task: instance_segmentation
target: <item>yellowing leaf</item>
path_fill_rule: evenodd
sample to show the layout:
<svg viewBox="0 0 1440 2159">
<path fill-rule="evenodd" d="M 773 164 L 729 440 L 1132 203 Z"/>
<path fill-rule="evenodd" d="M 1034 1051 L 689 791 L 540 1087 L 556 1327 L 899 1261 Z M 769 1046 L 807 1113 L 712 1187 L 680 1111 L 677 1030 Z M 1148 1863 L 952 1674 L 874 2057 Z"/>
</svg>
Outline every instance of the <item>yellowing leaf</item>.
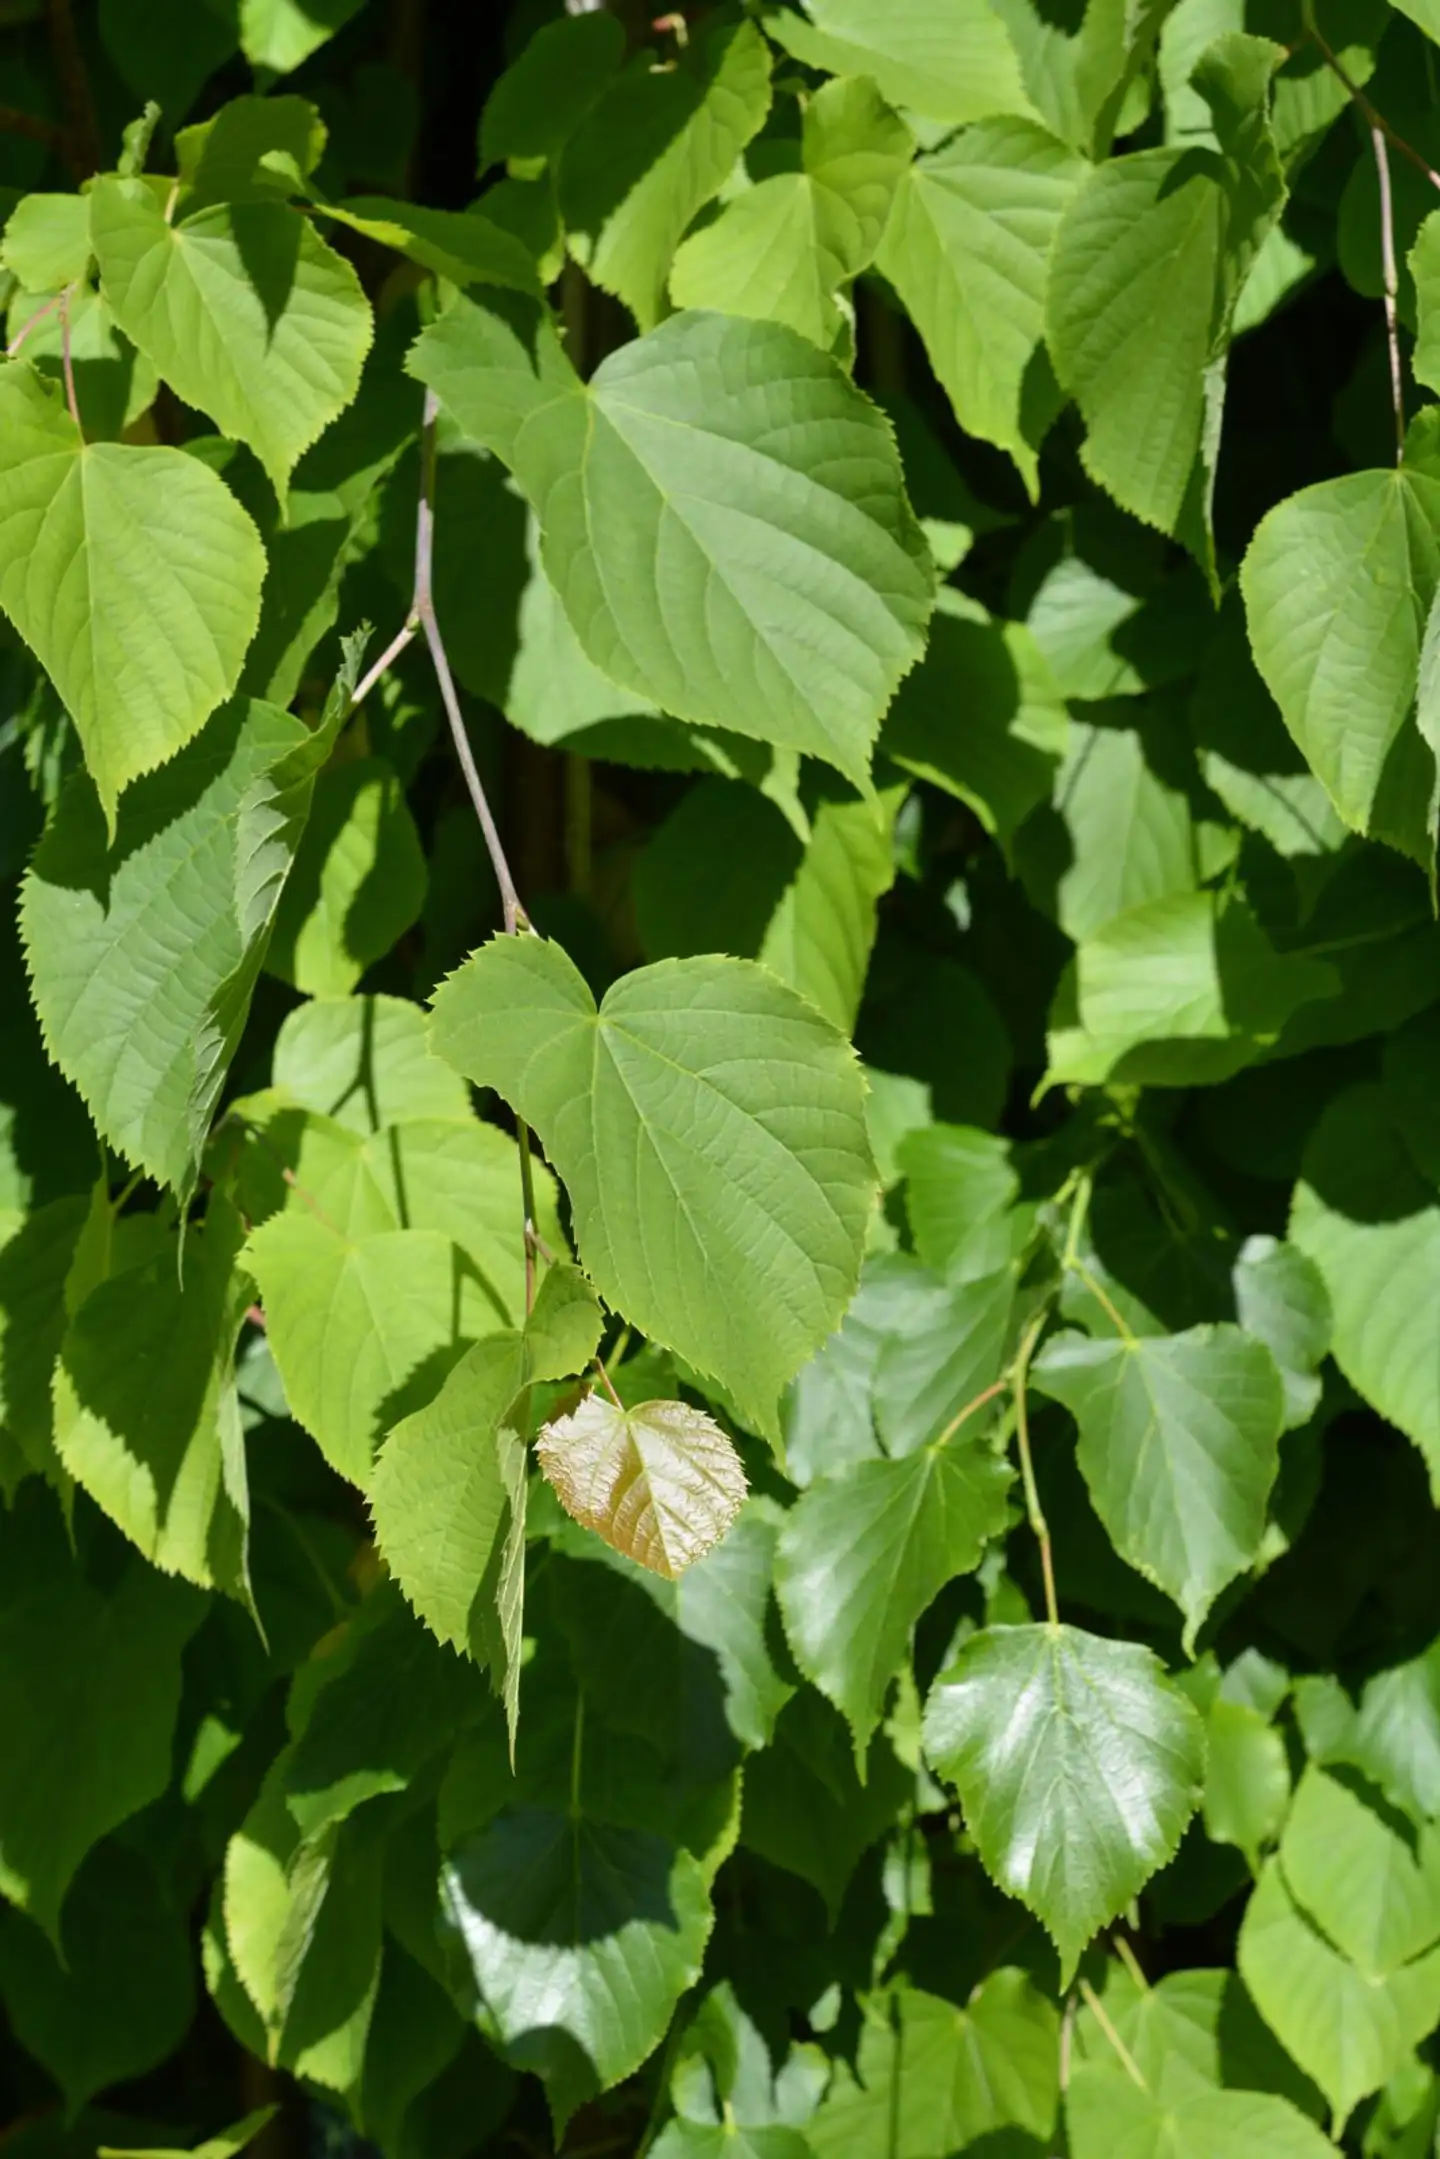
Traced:
<svg viewBox="0 0 1440 2159">
<path fill-rule="evenodd" d="M 653 1401 L 625 1410 L 592 1393 L 574 1413 L 545 1426 L 536 1445 L 541 1468 L 569 1514 L 619 1552 L 672 1581 L 721 1540 L 738 1513 L 748 1490 L 743 1467 L 731 1440 L 707 1414 L 677 1401 Z"/>
</svg>

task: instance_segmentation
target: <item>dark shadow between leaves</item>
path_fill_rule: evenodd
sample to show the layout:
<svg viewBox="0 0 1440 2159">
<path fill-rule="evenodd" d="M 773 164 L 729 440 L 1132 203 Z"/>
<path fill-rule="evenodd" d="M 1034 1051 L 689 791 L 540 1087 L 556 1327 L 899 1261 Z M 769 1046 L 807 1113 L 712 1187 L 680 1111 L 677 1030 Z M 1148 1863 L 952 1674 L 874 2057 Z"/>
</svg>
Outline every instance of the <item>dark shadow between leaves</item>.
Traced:
<svg viewBox="0 0 1440 2159">
<path fill-rule="evenodd" d="M 304 221 L 298 212 L 281 203 L 234 204 L 230 212 L 235 243 L 245 274 L 265 313 L 269 332 L 272 337 L 288 306 L 296 279 Z"/>
</svg>

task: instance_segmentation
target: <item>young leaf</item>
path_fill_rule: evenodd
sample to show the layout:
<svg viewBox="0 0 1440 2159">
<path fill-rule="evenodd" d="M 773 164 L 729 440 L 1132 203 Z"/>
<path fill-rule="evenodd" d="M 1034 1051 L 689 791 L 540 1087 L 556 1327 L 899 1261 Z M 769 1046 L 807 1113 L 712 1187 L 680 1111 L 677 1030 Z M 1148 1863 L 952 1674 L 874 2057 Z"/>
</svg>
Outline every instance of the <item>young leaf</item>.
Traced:
<svg viewBox="0 0 1440 2159">
<path fill-rule="evenodd" d="M 1030 110 L 1013 48 L 996 13 L 974 0 L 852 0 L 807 0 L 806 15 L 776 8 L 767 15 L 766 29 L 799 61 L 837 74 L 872 77 L 888 101 L 952 126 L 998 113 L 1026 113 Z"/>
<path fill-rule="evenodd" d="M 1280 1373 L 1268 1348 L 1236 1326 L 1200 1326 L 1173 1336 L 1094 1340 L 1069 1332 L 1048 1343 L 1031 1368 L 1035 1385 L 1070 1409 L 1080 1429 L 1078 1456 L 1095 1508 L 1122 1557 L 1166 1591 L 1184 1612 L 1188 1649 L 1219 1592 L 1257 1557 L 1269 1498 L 1278 1470 L 1285 1401 Z"/>
<path fill-rule="evenodd" d="M 594 283 L 624 300 L 643 332 L 653 329 L 665 312 L 665 285 L 676 247 L 694 215 L 719 192 L 745 146 L 763 124 L 770 102 L 770 53 L 755 23 L 718 21 L 686 44 L 673 66 L 661 70 L 642 52 L 608 83 L 566 144 L 559 170 L 559 208 L 571 250 Z"/>
<path fill-rule="evenodd" d="M 494 313 L 461 300 L 414 347 L 410 370 L 436 389 L 463 429 L 504 456 L 541 517 L 543 562 L 587 654 L 609 675 L 671 714 L 819 756 L 864 788 L 878 724 L 899 681 L 919 656 L 932 596 L 932 564 L 905 494 L 889 425 L 829 358 L 787 326 L 699 312 L 682 314 L 605 359 L 587 385 L 557 375 L 543 338 L 535 356 Z M 645 560 L 664 583 L 664 607 L 652 576 L 631 574 Z"/>
<path fill-rule="evenodd" d="M 834 350 L 843 319 L 837 295 L 873 259 L 914 144 L 905 123 L 884 103 L 868 79 L 828 82 L 808 103 L 803 116 L 800 168 L 764 179 L 735 198 L 714 221 L 691 234 L 676 254 L 669 281 L 673 304 L 784 322 L 825 350 Z"/>
<path fill-rule="evenodd" d="M 21 923 L 34 999 L 49 1053 L 81 1093 L 102 1135 L 127 1159 L 186 1194 L 193 1187 L 204 1138 L 246 1017 L 273 913 L 302 827 L 322 738 L 271 705 L 238 701 L 224 708 L 181 755 L 131 790 L 107 844 L 102 791 L 81 774 L 69 780 L 22 888 Z"/>
<path fill-rule="evenodd" d="M 893 824 L 903 793 L 892 787 L 882 795 L 880 816 L 868 801 L 821 802 L 815 814 L 804 856 L 768 923 L 757 957 L 848 1034 L 854 1029 L 876 932 L 877 903 L 894 883 Z"/>
<path fill-rule="evenodd" d="M 246 1462 L 234 1378 L 234 1345 L 254 1287 L 234 1265 L 245 1233 L 232 1206 L 213 1196 L 203 1229 L 188 1235 L 182 1260 L 174 1249 L 100 1283 L 78 1308 L 64 1339 L 54 1377 L 55 1445 L 63 1466 L 154 1565 L 205 1587 L 218 1587 L 247 1604 L 251 1601 L 248 1559 L 250 1508 Z"/>
<path fill-rule="evenodd" d="M 97 2159 L 236 2159 L 270 2122 L 279 2108 L 277 2102 L 255 2110 L 227 2128 L 193 2146 L 177 2149 L 173 2147 L 103 2146 L 98 2148 Z"/>
<path fill-rule="evenodd" d="M 1426 616 L 1440 577 L 1440 482 L 1418 471 L 1359 472 L 1299 490 L 1261 520 L 1242 564 L 1240 577 L 1254 657 L 1293 738 L 1348 826 L 1385 837 L 1415 853 L 1428 815 L 1428 788 L 1418 805 L 1406 799 L 1413 788 L 1405 728 L 1413 706 Z"/>
<path fill-rule="evenodd" d="M 1298 2064 L 1322 2090 L 1341 2127 L 1360 2099 L 1379 2089 L 1440 2017 L 1440 1949 L 1434 1949 L 1377 1984 L 1335 1950 L 1305 1917 L 1287 1891 L 1279 1860 L 1268 1861 L 1247 1907 L 1238 1945 L 1239 1971 L 1264 2018 Z"/>
<path fill-rule="evenodd" d="M 251 66 L 281 75 L 295 70 L 358 12 L 362 0 L 252 0 L 250 0 L 238 0 L 242 49 Z"/>
<path fill-rule="evenodd" d="M 846 1715 L 860 1761 L 883 1714 L 891 1681 L 907 1657 L 913 1627 L 946 1582 L 978 1565 L 987 1541 L 1004 1530 L 1010 1469 L 984 1442 L 961 1434 L 941 1445 L 927 1446 L 898 1460 L 865 1462 L 812 1483 L 786 1517 L 776 1555 L 776 1589 L 790 1647 L 803 1674 Z"/>
<path fill-rule="evenodd" d="M 1062 216 L 1087 171 L 1085 162 L 1045 130 L 1024 118 L 997 118 L 968 129 L 914 165 L 902 183 L 879 256 L 879 266 L 895 287 L 925 343 L 933 367 L 964 430 L 1011 453 L 1032 495 L 1036 490 L 1038 441 L 1058 409 L 1059 399 L 1033 366 L 1043 338 L 1045 295 L 1054 238 Z"/>
<path fill-rule="evenodd" d="M 855 1286 L 872 1189 L 859 1069 L 852 1052 L 828 1022 L 765 971 L 747 962 L 715 958 L 665 962 L 633 972 L 608 992 L 598 1013 L 583 978 L 557 946 L 529 937 L 492 939 L 443 985 L 434 1002 L 435 1048 L 477 1084 L 493 1085 L 538 1132 L 569 1193 L 581 1259 L 602 1297 L 649 1335 L 719 1379 L 763 1431 L 774 1433 L 779 1390 L 837 1322 Z"/>
<path fill-rule="evenodd" d="M 59 397 L 23 359 L 0 370 L 0 605 L 50 675 L 78 731 L 111 830 L 121 790 L 189 742 L 234 687 L 259 618 L 264 556 L 254 525 L 220 480 L 196 460 L 172 448 L 85 442 Z"/>
<path fill-rule="evenodd" d="M 1067 1625 L 994 1626 L 970 1637 L 931 1691 L 924 1715 L 926 1758 L 957 1788 L 982 1860 L 995 1881 L 1036 1913 L 1056 1943 L 1066 1984 L 1087 1942 L 1173 1854 L 1200 1799 L 1204 1757 L 1203 1723 L 1189 1702 L 1168 1683 L 1157 1657 L 1137 1644 L 1099 1639 Z"/>
<path fill-rule="evenodd" d="M 368 303 L 353 268 L 317 237 L 307 218 L 279 201 L 217 206 L 170 224 L 144 181 L 101 180 L 91 196 L 91 227 L 104 293 L 121 327 L 183 400 L 209 415 L 222 433 L 250 444 L 282 496 L 299 456 L 354 398 L 374 329 Z"/>
<path fill-rule="evenodd" d="M 87 200 L 79 194 L 33 194 L 23 197 L 11 213 L 0 241 L 0 261 L 27 292 L 52 293 L 85 277 L 91 255 Z"/>
<path fill-rule="evenodd" d="M 1290 1802 L 1291 1782 L 1284 1736 L 1248 1703 L 1219 1698 L 1211 1704 L 1207 1716 L 1207 1769 L 1203 1812 L 1206 1833 L 1212 1843 L 1236 1845 L 1258 1874 L 1260 1850 L 1278 1835 Z"/>
<path fill-rule="evenodd" d="M 568 1513 L 624 1555 L 672 1581 L 720 1541 L 738 1514 L 748 1491 L 743 1466 L 730 1439 L 708 1414 L 680 1402 L 649 1401 L 621 1410 L 599 1393 L 591 1393 L 576 1411 L 543 1427 L 535 1450 L 542 1470 Z"/>
</svg>

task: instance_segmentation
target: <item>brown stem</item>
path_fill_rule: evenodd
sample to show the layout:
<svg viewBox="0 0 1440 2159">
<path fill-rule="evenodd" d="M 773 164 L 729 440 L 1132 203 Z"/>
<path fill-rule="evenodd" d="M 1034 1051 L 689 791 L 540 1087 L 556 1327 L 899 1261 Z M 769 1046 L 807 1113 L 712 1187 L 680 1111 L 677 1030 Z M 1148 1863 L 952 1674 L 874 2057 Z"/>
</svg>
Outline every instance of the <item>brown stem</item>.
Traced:
<svg viewBox="0 0 1440 2159">
<path fill-rule="evenodd" d="M 1306 26 L 1324 62 L 1337 77 L 1371 128 L 1377 131 L 1440 191 L 1440 176 L 1417 149 L 1398 133 L 1362 92 L 1312 20 Z"/>
<path fill-rule="evenodd" d="M 610 1379 L 604 1363 L 597 1351 L 593 1359 L 594 1366 L 606 1391 L 615 1407 L 623 1411 L 623 1405 Z"/>
<path fill-rule="evenodd" d="M 86 66 L 74 24 L 71 0 L 49 0 L 48 16 L 51 46 L 57 73 L 65 99 L 69 120 L 65 138 L 68 154 L 78 179 L 87 179 L 101 167 L 100 139 Z"/>
<path fill-rule="evenodd" d="M 0 132 L 14 134 L 39 143 L 56 155 L 66 155 L 68 144 L 65 130 L 55 122 L 9 105 L 0 105 Z"/>
<path fill-rule="evenodd" d="M 33 330 L 59 307 L 68 302 L 74 286 L 68 286 L 56 294 L 33 313 L 7 346 L 5 355 L 7 359 L 16 357 Z"/>
<path fill-rule="evenodd" d="M 1390 169 L 1385 135 L 1380 127 L 1371 125 L 1371 138 L 1378 174 L 1385 312 L 1396 445 L 1397 464 L 1403 463 L 1405 440 L 1404 400 L 1397 318 L 1398 280 L 1394 245 L 1394 227 Z"/>
</svg>

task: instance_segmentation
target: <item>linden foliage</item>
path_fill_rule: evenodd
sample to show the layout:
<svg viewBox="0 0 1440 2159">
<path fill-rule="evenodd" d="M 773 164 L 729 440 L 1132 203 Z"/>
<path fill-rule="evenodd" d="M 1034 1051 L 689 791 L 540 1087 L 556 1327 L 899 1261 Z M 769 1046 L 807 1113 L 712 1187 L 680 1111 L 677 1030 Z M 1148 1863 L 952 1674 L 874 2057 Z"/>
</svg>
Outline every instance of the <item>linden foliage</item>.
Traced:
<svg viewBox="0 0 1440 2159">
<path fill-rule="evenodd" d="M 1434 907 L 1440 791 L 1440 18 L 1430 0 L 763 0 L 685 9 L 388 10 L 375 0 L 119 0 L 0 8 L 0 880 L 0 2107 L 15 2155 L 239 2153 L 253 2137 L 364 2137 L 388 2159 L 549 2150 L 690 2159 L 1422 2158 L 1440 2148 L 1440 934 Z"/>
</svg>

